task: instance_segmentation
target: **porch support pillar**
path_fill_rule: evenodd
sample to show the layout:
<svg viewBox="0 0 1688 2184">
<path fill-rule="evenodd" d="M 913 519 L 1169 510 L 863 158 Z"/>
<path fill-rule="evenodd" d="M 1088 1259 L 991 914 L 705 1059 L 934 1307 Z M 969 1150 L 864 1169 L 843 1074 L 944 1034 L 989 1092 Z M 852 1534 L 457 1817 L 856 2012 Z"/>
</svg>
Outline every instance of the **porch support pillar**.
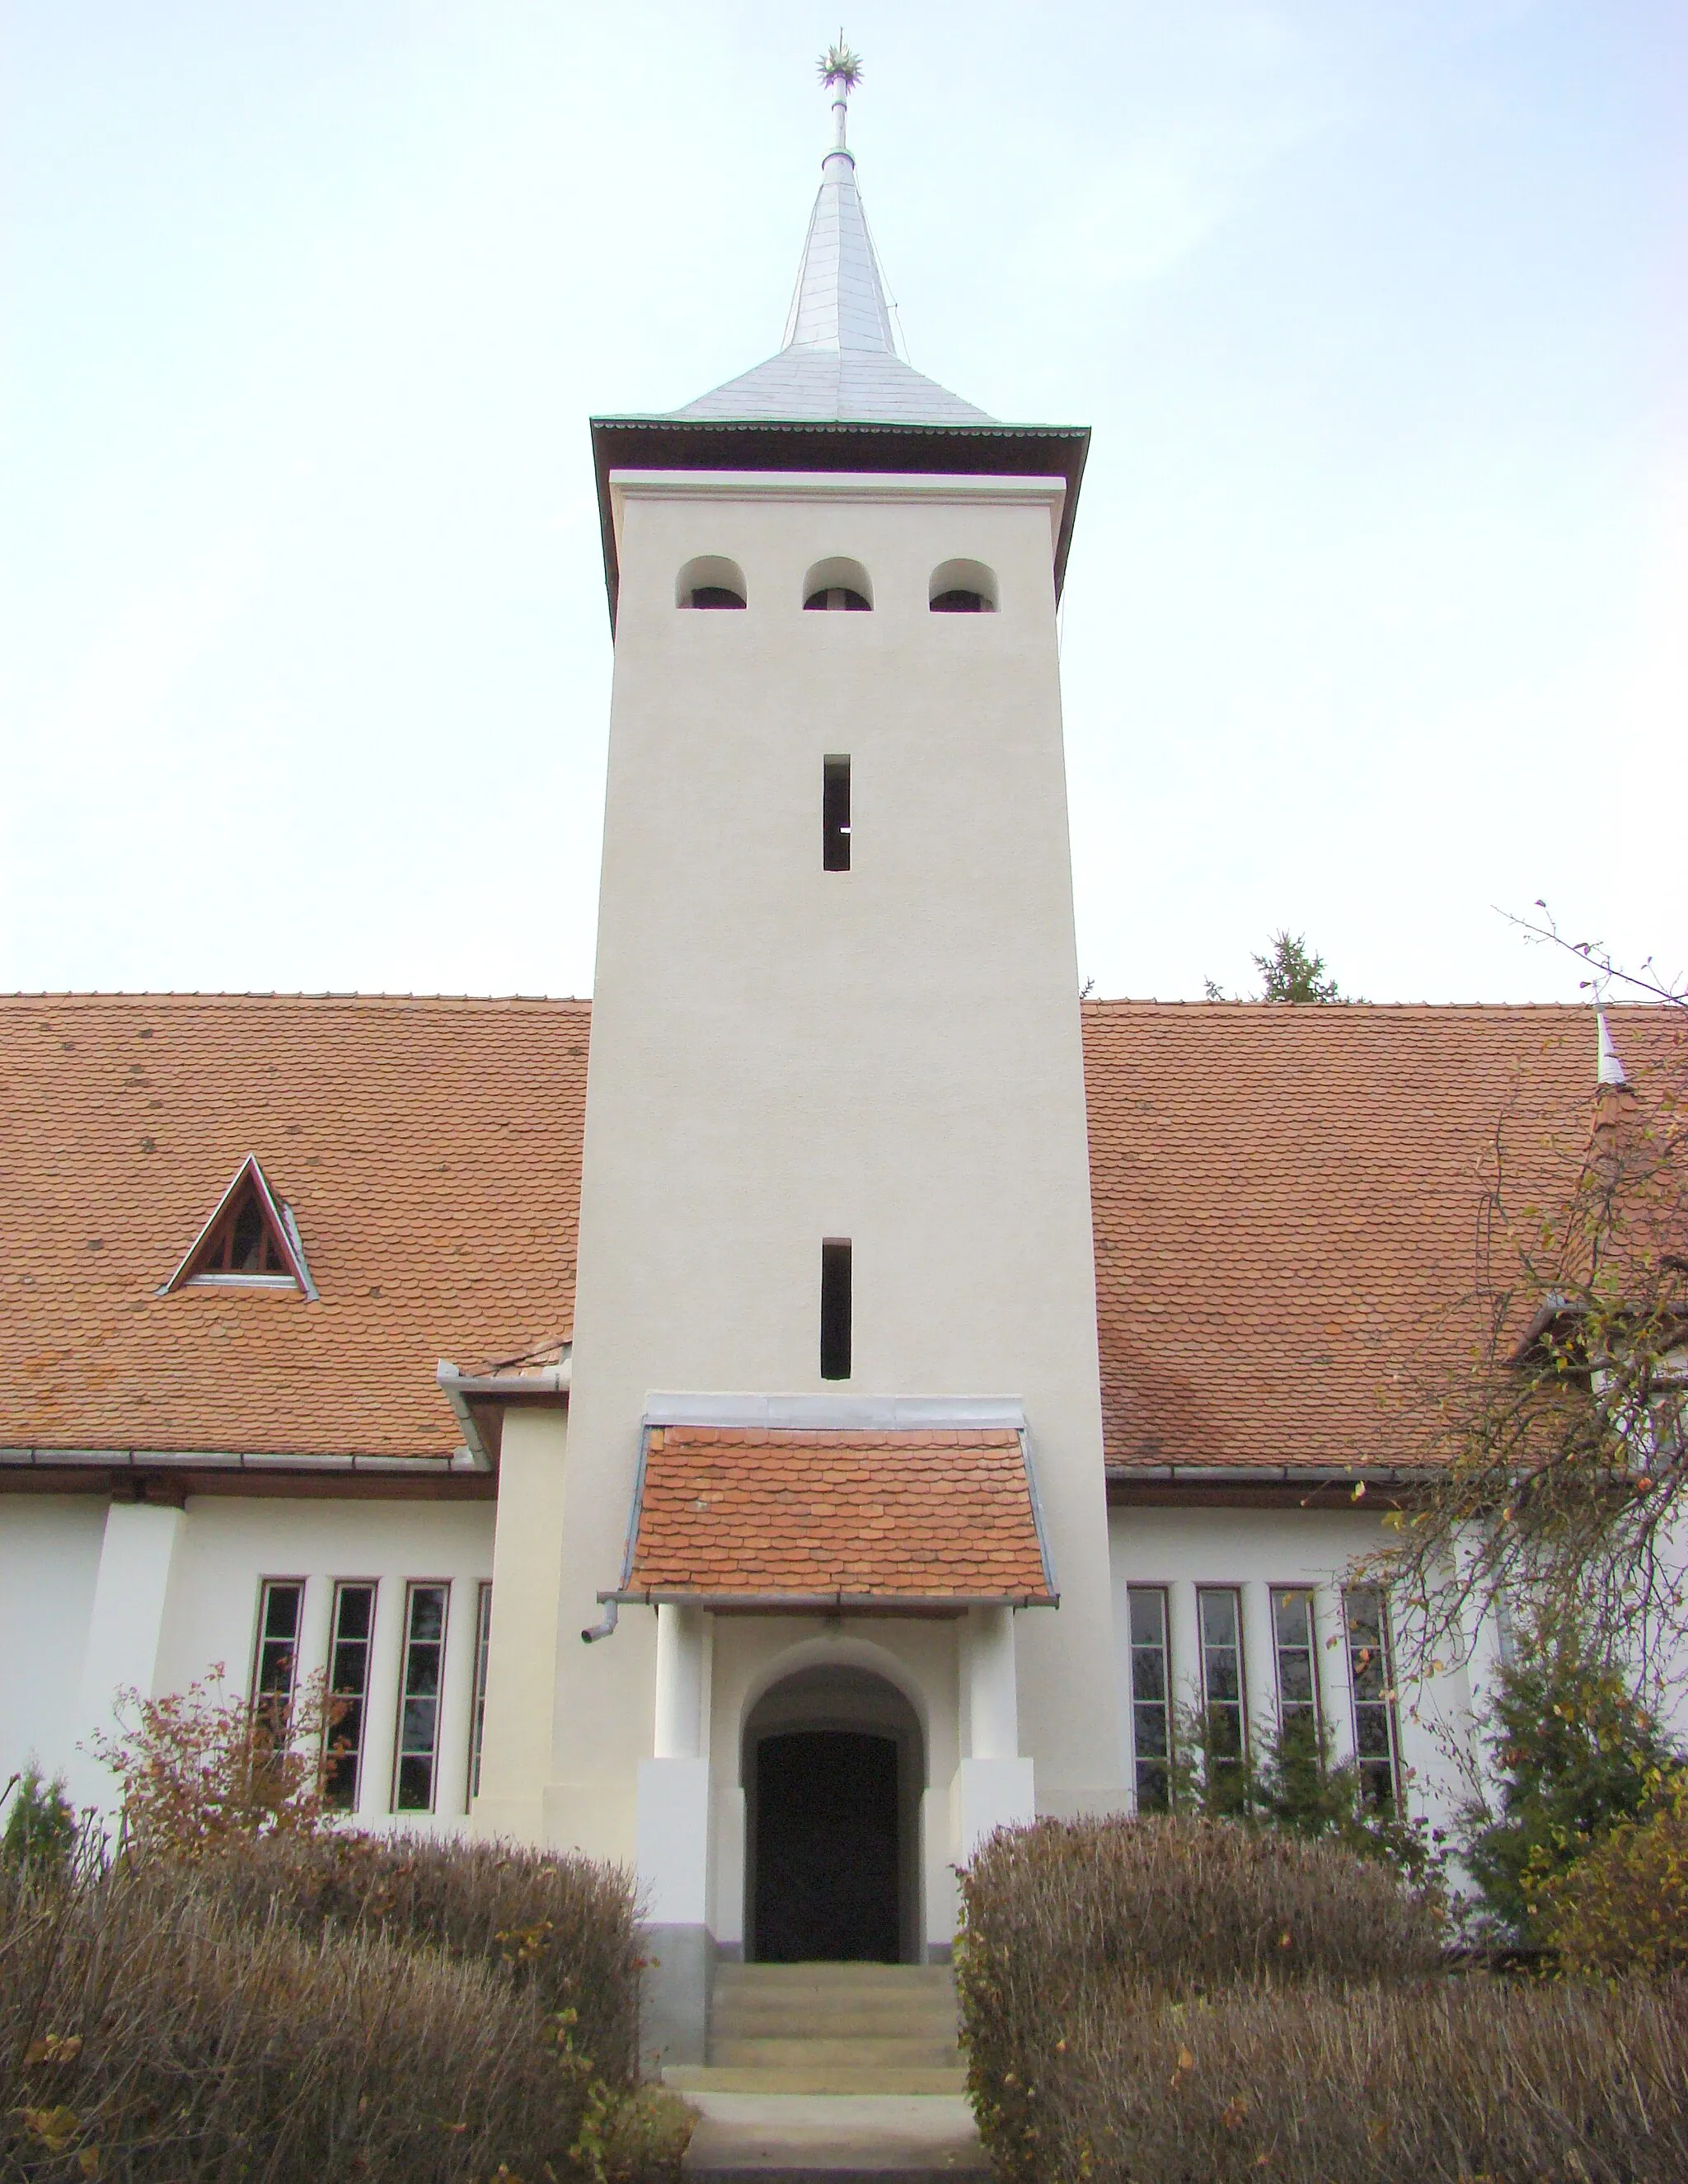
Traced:
<svg viewBox="0 0 1688 2184">
<path fill-rule="evenodd" d="M 951 1786 L 951 1828 L 954 1854 L 963 1864 L 997 1828 L 1028 1823 L 1036 1815 L 1033 1761 L 1019 1754 L 1015 1635 L 1011 1608 L 1002 1604 L 969 1611 L 961 1644 L 961 1713 L 967 1747 Z"/>
<path fill-rule="evenodd" d="M 635 1843 L 636 1871 L 646 1923 L 648 1970 L 643 1986 L 641 2046 L 648 2066 L 703 2062 L 714 1948 L 708 1925 L 710 1853 L 708 1694 L 710 1625 L 702 1609 L 666 1602 L 657 1607 L 652 1757 L 638 1764 Z"/>
</svg>

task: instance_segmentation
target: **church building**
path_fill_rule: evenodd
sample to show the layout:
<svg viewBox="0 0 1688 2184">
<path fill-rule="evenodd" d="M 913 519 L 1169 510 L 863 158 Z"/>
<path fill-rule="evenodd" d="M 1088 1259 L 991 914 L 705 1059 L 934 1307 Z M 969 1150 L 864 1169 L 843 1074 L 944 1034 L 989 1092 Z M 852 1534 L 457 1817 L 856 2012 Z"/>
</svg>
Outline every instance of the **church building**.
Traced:
<svg viewBox="0 0 1688 2184">
<path fill-rule="evenodd" d="M 1468 1284 L 1482 1157 L 1502 1106 L 1574 1119 L 1594 1089 L 1596 1037 L 1585 1010 L 1082 1000 L 1076 961 L 1056 612 L 1078 526 L 1086 429 L 999 423 L 900 359 L 861 203 L 841 90 L 783 347 L 771 359 L 671 414 L 591 424 L 615 655 L 596 978 L 593 1000 L 64 994 L 0 1000 L 0 1784 L 32 1760 L 107 1808 L 114 1789 L 89 1749 L 125 1690 L 159 1696 L 208 1676 L 271 1698 L 324 1676 L 339 1708 L 328 1795 L 360 1823 L 573 1847 L 636 1867 L 676 1994 L 672 2052 L 688 2052 L 684 1994 L 718 1959 L 947 1958 L 959 1862 L 999 1823 L 1165 1804 L 1179 1709 L 1204 1708 L 1242 1749 L 1293 1717 L 1322 1720 L 1378 1800 L 1446 1817 L 1493 1646 L 1484 1632 L 1432 1689 L 1396 1689 L 1386 1599 L 1350 1573 L 1423 1457 L 1399 1395 Z"/>
</svg>

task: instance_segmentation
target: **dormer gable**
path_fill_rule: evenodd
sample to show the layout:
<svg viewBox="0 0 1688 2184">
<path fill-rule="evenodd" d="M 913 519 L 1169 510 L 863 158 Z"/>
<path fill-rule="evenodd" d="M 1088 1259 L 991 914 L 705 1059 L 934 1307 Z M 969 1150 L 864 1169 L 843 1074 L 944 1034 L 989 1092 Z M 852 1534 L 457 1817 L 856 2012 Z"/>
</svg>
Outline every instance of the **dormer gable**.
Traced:
<svg viewBox="0 0 1688 2184">
<path fill-rule="evenodd" d="M 292 1207 L 273 1192 L 254 1154 L 247 1156 L 212 1214 L 159 1294 L 166 1295 L 188 1285 L 293 1290 L 315 1301 L 319 1295 L 310 1274 Z"/>
</svg>

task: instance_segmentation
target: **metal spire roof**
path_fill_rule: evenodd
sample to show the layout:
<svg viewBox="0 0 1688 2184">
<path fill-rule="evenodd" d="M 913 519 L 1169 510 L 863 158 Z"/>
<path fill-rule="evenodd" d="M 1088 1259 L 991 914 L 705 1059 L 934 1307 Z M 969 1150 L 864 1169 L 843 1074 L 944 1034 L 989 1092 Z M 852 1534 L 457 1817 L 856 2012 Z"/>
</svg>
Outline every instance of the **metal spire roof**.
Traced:
<svg viewBox="0 0 1688 2184">
<path fill-rule="evenodd" d="M 1613 1043 L 1606 1012 L 1602 1006 L 1596 1009 L 1598 1032 L 1597 1083 L 1602 1085 L 1625 1086 L 1630 1080 Z"/>
<path fill-rule="evenodd" d="M 856 187 L 855 161 L 846 144 L 847 100 L 861 68 L 855 57 L 836 47 L 822 61 L 823 80 L 835 89 L 836 142 L 825 158 L 782 349 L 777 355 L 672 414 L 682 419 L 969 426 L 995 421 L 917 372 L 897 355 L 882 278 Z"/>
</svg>

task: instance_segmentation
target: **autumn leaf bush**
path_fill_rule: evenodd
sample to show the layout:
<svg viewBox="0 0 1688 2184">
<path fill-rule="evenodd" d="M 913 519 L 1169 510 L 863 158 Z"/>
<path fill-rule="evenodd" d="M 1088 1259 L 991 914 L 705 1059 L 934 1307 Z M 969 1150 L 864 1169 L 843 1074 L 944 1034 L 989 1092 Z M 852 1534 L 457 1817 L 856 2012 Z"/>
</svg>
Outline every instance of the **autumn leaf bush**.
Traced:
<svg viewBox="0 0 1688 2184">
<path fill-rule="evenodd" d="M 1652 1805 L 1639 1815 L 1616 1822 L 1568 1869 L 1536 1875 L 1529 1908 L 1534 1922 L 1566 1972 L 1609 1978 L 1688 1974 L 1688 1769 L 1653 1777 Z"/>
</svg>

